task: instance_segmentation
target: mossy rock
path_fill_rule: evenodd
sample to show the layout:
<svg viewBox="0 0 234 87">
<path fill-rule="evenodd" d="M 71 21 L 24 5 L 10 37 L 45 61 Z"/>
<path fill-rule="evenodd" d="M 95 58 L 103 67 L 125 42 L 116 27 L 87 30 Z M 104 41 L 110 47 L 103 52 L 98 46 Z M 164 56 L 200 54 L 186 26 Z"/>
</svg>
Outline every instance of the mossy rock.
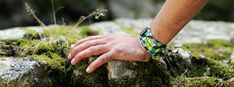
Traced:
<svg viewBox="0 0 234 87">
<path fill-rule="evenodd" d="M 148 86 L 157 87 L 168 87 L 172 86 L 170 80 L 171 82 L 172 78 L 170 74 L 163 64 L 158 61 L 154 60 L 150 60 L 149 62 L 132 62 L 114 61 L 109 63 L 107 67 L 108 67 L 109 77 L 108 75 L 109 81 L 109 85 L 112 87 L 137 87 L 150 87 Z"/>
<path fill-rule="evenodd" d="M 225 40 L 209 40 L 203 43 L 188 43 L 179 48 L 174 49 L 173 46 L 168 48 L 168 52 L 163 55 L 158 56 L 157 60 L 151 60 L 147 62 L 134 62 L 114 61 L 104 65 L 92 74 L 89 74 L 85 72 L 86 67 L 96 58 L 90 58 L 90 60 L 86 60 L 82 61 L 79 65 L 75 66 L 71 65 L 69 61 L 66 57 L 70 51 L 70 45 L 75 43 L 78 40 L 90 36 L 98 34 L 98 31 L 94 31 L 90 29 L 86 26 L 75 28 L 71 26 L 67 26 L 61 25 L 62 26 L 47 27 L 43 29 L 43 33 L 39 33 L 35 31 L 26 29 L 26 33 L 24 38 L 12 39 L 0 39 L 0 57 L 13 57 L 18 59 L 28 57 L 26 58 L 37 60 L 42 69 L 43 78 L 37 77 L 45 84 L 49 86 L 69 86 L 74 87 L 78 86 L 87 87 L 121 87 L 134 86 L 147 87 L 151 86 L 156 87 L 184 86 L 233 86 L 233 84 L 229 83 L 228 80 L 234 77 L 234 64 L 231 60 L 230 56 L 234 51 L 234 47 L 233 42 Z M 179 51 L 174 51 L 177 49 L 182 49 L 186 52 L 188 51 L 190 55 L 188 58 L 184 57 Z M 128 28 L 122 30 L 135 36 L 137 32 L 132 32 L 132 29 Z M 40 83 L 36 83 L 32 86 L 40 86 Z M 207 77 L 209 78 L 202 78 Z"/>
</svg>

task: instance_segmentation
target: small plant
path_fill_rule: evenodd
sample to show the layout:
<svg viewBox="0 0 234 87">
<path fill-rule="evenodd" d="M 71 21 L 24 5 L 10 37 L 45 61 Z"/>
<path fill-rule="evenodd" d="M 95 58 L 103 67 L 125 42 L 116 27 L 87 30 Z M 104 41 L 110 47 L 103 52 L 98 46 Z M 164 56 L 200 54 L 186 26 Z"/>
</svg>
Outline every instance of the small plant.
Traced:
<svg viewBox="0 0 234 87">
<path fill-rule="evenodd" d="M 94 19 L 99 19 L 101 17 L 105 16 L 105 13 L 108 11 L 105 9 L 98 9 L 100 8 L 97 9 L 88 15 L 86 16 L 81 16 L 78 21 L 74 26 L 74 28 L 78 27 L 83 21 L 89 18 L 94 16 L 96 18 Z M 35 14 L 35 9 L 34 11 L 28 3 L 25 3 L 26 11 L 30 14 L 28 15 L 32 15 L 37 21 L 41 26 L 46 27 L 46 26 Z M 53 15 L 54 24 L 57 24 L 56 19 L 56 14 L 54 6 L 53 0 L 51 0 L 52 5 Z"/>
<path fill-rule="evenodd" d="M 28 15 L 32 15 L 37 21 L 41 26 L 46 27 L 46 26 L 35 14 L 35 9 L 34 11 L 28 3 L 25 3 L 26 11 L 30 14 Z"/>
<path fill-rule="evenodd" d="M 99 19 L 101 17 L 105 16 L 105 13 L 108 11 L 105 9 L 96 9 L 96 10 L 89 14 L 90 15 L 85 16 L 81 16 L 75 25 L 70 28 L 72 30 L 70 30 L 67 32 L 66 33 L 67 30 L 64 31 L 62 30 L 56 33 L 61 33 L 65 35 L 62 39 L 65 43 L 62 44 L 68 48 L 69 48 L 69 43 L 67 39 L 65 37 L 73 37 L 74 31 L 82 22 L 91 17 L 95 17 L 95 19 Z M 39 36 L 40 34 L 40 39 L 41 41 L 35 45 L 35 50 L 34 48 L 33 54 L 35 54 L 35 51 L 38 50 L 38 46 L 44 42 L 45 41 L 49 41 L 49 45 L 50 44 L 54 41 L 58 40 L 57 36 L 55 39 L 53 36 L 53 39 L 51 33 L 50 35 L 46 35 L 45 37 L 45 33 L 47 30 L 43 30 L 44 32 L 44 34 L 41 35 L 40 33 Z M 43 27 L 46 27 L 41 29 L 46 29 L 47 26 L 36 16 L 35 12 L 30 5 L 31 4 L 25 3 L 25 7 L 27 12 L 28 12 L 28 14 L 33 16 L 34 20 L 35 18 L 37 22 Z M 51 0 L 51 2 L 53 13 L 52 11 L 53 15 L 54 24 L 57 25 L 56 15 L 56 11 L 54 5 L 53 0 Z M 78 31 L 83 31 L 82 29 Z M 60 29 L 59 27 L 57 30 Z M 87 31 L 89 31 L 88 29 Z M 67 38 L 69 39 L 71 38 Z"/>
<path fill-rule="evenodd" d="M 105 9 L 96 9 L 96 10 L 92 12 L 92 13 L 87 16 L 81 16 L 78 21 L 75 25 L 74 27 L 78 27 L 83 21 L 90 17 L 95 16 L 95 19 L 99 19 L 101 17 L 106 15 L 104 14 L 108 11 Z"/>
</svg>

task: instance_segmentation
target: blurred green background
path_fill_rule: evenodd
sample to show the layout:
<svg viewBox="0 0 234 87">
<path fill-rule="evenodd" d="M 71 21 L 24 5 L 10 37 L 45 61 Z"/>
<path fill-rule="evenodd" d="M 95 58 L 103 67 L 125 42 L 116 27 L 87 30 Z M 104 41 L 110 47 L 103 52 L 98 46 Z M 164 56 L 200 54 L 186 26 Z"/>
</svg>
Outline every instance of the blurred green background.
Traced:
<svg viewBox="0 0 234 87">
<path fill-rule="evenodd" d="M 113 20 L 119 18 L 135 18 L 133 19 L 142 18 L 153 18 L 157 13 L 160 9 L 164 2 L 164 0 L 53 0 L 55 6 L 56 12 L 56 18 L 59 24 L 72 24 L 78 20 L 81 15 L 87 15 L 94 10 L 98 8 L 104 8 L 108 10 L 108 15 L 103 18 L 100 20 L 88 19 L 90 20 L 85 21 L 85 23 L 91 23 L 101 21 L 109 20 Z M 24 4 L 26 2 L 30 4 L 32 8 L 36 11 L 36 15 L 44 22 L 47 24 L 53 24 L 53 18 L 51 0 L 0 0 L 0 29 L 11 28 L 9 27 L 28 26 L 36 26 L 39 24 L 26 12 Z M 234 20 L 234 0 L 210 0 L 208 4 L 205 7 L 194 19 L 199 20 L 218 21 L 222 21 L 233 22 Z"/>
</svg>

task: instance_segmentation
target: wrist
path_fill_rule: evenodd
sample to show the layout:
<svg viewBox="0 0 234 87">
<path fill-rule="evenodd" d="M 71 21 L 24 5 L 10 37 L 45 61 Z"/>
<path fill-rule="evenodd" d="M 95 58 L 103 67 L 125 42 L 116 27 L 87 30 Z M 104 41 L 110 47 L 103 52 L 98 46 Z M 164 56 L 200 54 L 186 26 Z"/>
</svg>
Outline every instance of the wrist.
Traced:
<svg viewBox="0 0 234 87">
<path fill-rule="evenodd" d="M 140 44 L 140 48 L 144 53 L 144 57 L 143 61 L 147 61 L 152 57 L 147 51 L 141 43 L 140 39 L 141 38 L 137 37 L 138 43 Z"/>
</svg>

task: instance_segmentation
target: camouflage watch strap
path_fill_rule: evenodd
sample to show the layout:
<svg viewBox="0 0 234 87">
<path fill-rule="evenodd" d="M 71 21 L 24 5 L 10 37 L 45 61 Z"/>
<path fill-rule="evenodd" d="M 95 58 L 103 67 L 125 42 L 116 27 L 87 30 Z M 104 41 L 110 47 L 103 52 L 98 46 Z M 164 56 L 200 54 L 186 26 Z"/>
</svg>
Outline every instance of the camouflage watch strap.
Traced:
<svg viewBox="0 0 234 87">
<path fill-rule="evenodd" d="M 159 55 L 160 54 L 165 52 L 166 50 L 166 45 L 165 45 L 158 41 L 154 38 L 151 32 L 151 29 L 148 27 L 146 27 L 141 33 L 139 39 L 140 37 L 140 41 L 143 46 L 150 55 L 155 56 Z"/>
</svg>

